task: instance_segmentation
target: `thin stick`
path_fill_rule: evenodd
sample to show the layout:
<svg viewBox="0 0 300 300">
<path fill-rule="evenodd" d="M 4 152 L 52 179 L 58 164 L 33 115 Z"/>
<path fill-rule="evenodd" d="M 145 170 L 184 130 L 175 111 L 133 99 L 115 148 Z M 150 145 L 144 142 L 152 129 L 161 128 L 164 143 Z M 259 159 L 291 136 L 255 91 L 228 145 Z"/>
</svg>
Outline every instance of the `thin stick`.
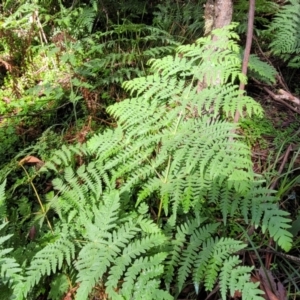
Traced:
<svg viewBox="0 0 300 300">
<path fill-rule="evenodd" d="M 254 21 L 255 7 L 255 0 L 250 0 L 249 3 L 248 25 L 247 28 L 247 36 L 245 49 L 242 67 L 242 72 L 245 76 L 247 75 L 247 71 L 250 54 L 252 44 L 253 34 Z M 238 122 L 240 117 L 240 113 L 237 109 L 234 119 L 234 123 Z M 241 81 L 239 88 L 242 91 L 246 90 L 245 89 L 245 83 Z"/>
</svg>

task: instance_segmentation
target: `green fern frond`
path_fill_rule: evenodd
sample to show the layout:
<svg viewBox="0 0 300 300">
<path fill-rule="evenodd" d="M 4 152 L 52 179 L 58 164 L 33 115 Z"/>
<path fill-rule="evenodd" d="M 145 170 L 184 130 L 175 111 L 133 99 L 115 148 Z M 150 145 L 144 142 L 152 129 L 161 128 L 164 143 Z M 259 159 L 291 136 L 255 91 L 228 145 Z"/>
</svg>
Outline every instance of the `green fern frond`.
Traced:
<svg viewBox="0 0 300 300">
<path fill-rule="evenodd" d="M 83 216 L 86 212 L 82 211 L 79 217 L 79 223 L 85 227 L 85 235 L 87 242 L 80 251 L 77 261 L 75 265 L 78 272 L 78 279 L 81 283 L 76 295 L 77 299 L 85 299 L 91 291 L 97 281 L 103 279 L 106 273 L 108 277 L 105 284 L 107 293 L 113 298 L 118 299 L 115 290 L 124 276 L 125 276 L 124 284 L 126 293 L 132 293 L 137 274 L 133 275 L 130 270 L 136 270 L 140 256 L 159 246 L 162 246 L 166 241 L 165 237 L 154 223 L 141 217 L 126 222 L 118 221 L 117 216 L 120 205 L 120 200 L 117 192 L 115 191 L 103 198 L 104 203 L 99 208 L 93 207 L 94 219 L 88 219 Z M 140 267 L 146 270 L 146 261 L 147 259 L 153 268 L 156 256 L 150 256 L 147 258 L 142 258 L 145 264 Z M 127 291 L 126 284 L 130 280 L 134 281 L 130 292 Z M 163 270 L 157 263 L 156 268 L 157 272 L 156 276 L 160 276 Z M 160 253 L 161 260 L 163 260 L 166 254 Z M 147 231 L 141 230 L 146 226 Z M 150 276 L 149 280 L 154 277 Z"/>
<path fill-rule="evenodd" d="M 151 62 L 154 74 L 124 83 L 125 88 L 131 90 L 137 97 L 111 106 L 108 110 L 119 122 L 119 128 L 94 137 L 87 144 L 90 157 L 96 154 L 97 160 L 91 169 L 98 178 L 98 182 L 104 182 L 107 187 L 114 187 L 119 178 L 124 178 L 120 190 L 127 191 L 138 185 L 140 189 L 138 203 L 155 193 L 160 194 L 166 214 L 168 209 L 168 203 L 172 204 L 173 217 L 169 220 L 175 220 L 178 207 L 183 206 L 186 213 L 198 199 L 203 199 L 210 191 L 211 182 L 217 180 L 220 184 L 227 179 L 237 191 L 246 191 L 247 187 L 244 183 L 252 180 L 250 153 L 248 148 L 232 134 L 235 125 L 216 119 L 222 109 L 229 116 L 233 115 L 237 109 L 241 111 L 246 107 L 249 114 L 261 112 L 261 108 L 251 98 L 241 95 L 236 86 L 231 84 L 213 85 L 197 92 L 197 80 L 207 74 L 205 60 L 199 59 L 200 54 L 210 55 L 210 72 L 222 76 L 221 82 L 229 79 L 226 72 L 221 70 L 231 68 L 232 79 L 239 78 L 239 74 L 232 70 L 240 68 L 239 49 L 235 41 L 229 41 L 230 37 L 237 38 L 230 30 L 220 32 L 220 51 L 222 58 L 212 52 L 213 43 L 208 37 L 191 46 L 185 46 L 178 49 L 179 55 Z M 70 202 L 77 192 L 83 199 L 94 182 L 86 171 L 74 177 L 73 186 L 68 197 Z M 75 173 L 66 169 L 71 181 Z M 80 187 L 83 177 L 87 185 Z M 59 190 L 65 184 L 59 181 Z M 212 113 L 207 116 L 204 115 L 213 108 Z M 235 142 L 228 143 L 231 138 Z M 244 168 L 236 168 L 237 164 Z"/>
<path fill-rule="evenodd" d="M 185 281 L 187 277 L 192 271 L 192 267 L 194 264 L 198 249 L 206 242 L 206 240 L 210 239 L 215 232 L 219 224 L 209 224 L 196 230 L 191 236 L 187 247 L 182 253 L 181 260 L 179 264 L 180 266 L 178 272 L 178 284 L 179 290 L 181 290 Z M 208 266 L 211 267 L 211 265 Z"/>
<path fill-rule="evenodd" d="M 1 236 L 0 239 L 0 286 L 4 285 L 7 287 L 12 287 L 20 283 L 21 283 L 23 278 L 21 274 L 22 270 L 21 266 L 17 262 L 15 258 L 9 257 L 9 253 L 13 252 L 13 248 L 4 248 L 4 243 L 8 240 L 14 235 L 10 234 L 9 235 Z M 0 226 L 0 231 L 5 227 L 8 223 L 2 223 Z M 1 189 L 4 189 L 4 184 L 2 184 Z M 4 195 L 1 196 L 4 197 Z M 19 292 L 18 295 L 20 295 Z"/>
<path fill-rule="evenodd" d="M 219 272 L 220 272 L 224 261 L 234 253 L 245 248 L 246 245 L 239 241 L 233 239 L 227 238 L 221 238 L 220 240 L 216 239 L 212 248 L 210 248 L 211 252 L 210 258 L 205 273 L 204 284 L 207 290 L 212 290 L 218 276 Z M 209 243 L 209 247 L 211 247 L 211 243 Z"/>
<path fill-rule="evenodd" d="M 248 67 L 252 76 L 268 84 L 273 84 L 277 81 L 275 77 L 277 73 L 276 69 L 272 66 L 271 66 L 267 63 L 260 60 L 258 56 L 254 54 L 251 54 L 249 58 L 249 62 Z"/>
<path fill-rule="evenodd" d="M 287 230 L 291 227 L 291 219 L 287 218 L 290 214 L 286 211 L 280 210 L 276 204 L 263 204 L 264 210 L 264 215 L 262 221 L 262 228 L 263 234 L 267 229 L 269 232 L 271 237 L 273 237 L 274 241 L 277 242 L 280 247 L 286 251 L 288 251 L 292 248 L 293 242 L 293 237 L 292 233 Z"/>
<path fill-rule="evenodd" d="M 235 292 L 236 290 L 237 292 L 235 278 L 233 279 L 231 273 L 232 275 L 232 271 L 236 269 L 236 267 L 240 264 L 240 260 L 238 256 L 234 255 L 225 260 L 223 264 L 223 268 L 221 272 L 220 273 L 220 288 L 221 294 L 223 299 L 226 299 L 227 291 L 229 284 L 230 286 L 230 294 L 233 296 Z M 250 272 L 253 268 L 249 267 L 244 267 L 244 274 Z"/>
<path fill-rule="evenodd" d="M 191 236 L 194 232 L 195 230 L 199 228 L 200 223 L 197 219 L 193 219 L 195 220 L 188 221 L 178 226 L 176 232 L 175 237 L 171 242 L 171 248 L 169 252 L 169 256 L 166 262 L 165 277 L 165 283 L 169 291 L 170 285 L 172 281 L 175 274 L 175 270 L 181 259 L 181 252 L 186 242 L 187 237 Z M 203 223 L 206 219 L 200 219 Z"/>
<path fill-rule="evenodd" d="M 166 257 L 166 253 L 159 253 L 149 257 L 147 257 L 136 259 L 126 272 L 124 281 L 121 292 L 125 299 L 146 299 L 150 300 L 161 299 L 173 299 L 169 293 L 160 289 L 160 280 L 156 280 L 155 278 L 161 276 L 163 272 L 163 267 L 162 263 Z"/>
<path fill-rule="evenodd" d="M 276 15 L 274 20 L 269 27 L 268 31 L 270 31 L 273 35 L 273 40 L 270 45 L 270 47 L 273 53 L 281 57 L 286 61 L 289 61 L 292 57 L 292 55 L 298 55 L 300 52 L 300 35 L 299 31 L 300 21 L 300 4 L 299 0 L 289 0 L 279 11 Z"/>
<path fill-rule="evenodd" d="M 233 216 L 235 213 L 240 212 L 244 218 L 245 222 L 249 224 L 249 215 L 250 217 L 250 223 L 257 227 L 261 226 L 263 232 L 268 231 L 273 238 L 284 250 L 288 251 L 292 245 L 292 234 L 287 230 L 290 226 L 291 221 L 288 217 L 289 213 L 279 209 L 277 204 L 278 200 L 274 194 L 275 192 L 261 186 L 261 183 L 252 182 L 251 184 L 248 180 L 247 189 L 243 192 L 238 192 L 237 188 L 232 189 L 229 185 L 222 186 L 218 182 L 214 182 L 209 193 L 209 197 L 210 201 L 216 204 L 219 203 L 223 216 L 224 224 L 226 224 L 228 215 Z M 245 180 L 241 180 L 241 184 L 245 184 Z"/>
<path fill-rule="evenodd" d="M 0 186 L 0 220 L 2 220 L 6 215 L 6 209 L 5 192 L 6 180 L 4 180 Z M 1 227 L 0 229 L 1 231 Z"/>
<path fill-rule="evenodd" d="M 30 266 L 26 270 L 26 275 L 23 282 L 15 286 L 14 288 L 16 291 L 22 288 L 25 298 L 33 286 L 37 284 L 44 275 L 49 275 L 56 272 L 57 270 L 61 269 L 64 261 L 70 266 L 72 259 L 74 259 L 75 253 L 75 247 L 73 243 L 69 241 L 67 237 L 63 235 L 53 243 L 51 243 L 46 246 L 36 254 L 31 262 Z"/>
<path fill-rule="evenodd" d="M 84 146 L 82 145 L 71 145 L 67 147 L 67 146 L 63 145 L 62 148 L 54 152 L 50 161 L 49 159 L 41 169 L 41 172 L 46 171 L 49 169 L 57 172 L 58 171 L 58 167 L 62 168 L 68 166 L 74 166 L 75 160 L 75 155 L 80 156 L 85 155 L 87 154 Z"/>
<path fill-rule="evenodd" d="M 259 287 L 259 282 L 255 283 L 250 281 L 250 275 L 253 268 L 245 266 L 240 266 L 241 261 L 238 256 L 232 256 L 225 260 L 222 267 L 222 271 L 220 273 L 220 287 L 222 299 L 227 299 L 227 292 L 229 289 L 230 296 L 233 297 L 236 291 L 242 292 L 243 299 L 252 300 L 261 300 L 265 299 L 261 296 L 265 293 L 257 287 Z"/>
<path fill-rule="evenodd" d="M 90 33 L 92 30 L 93 24 L 97 15 L 96 11 L 91 7 L 83 7 L 85 8 L 80 7 L 78 10 L 77 15 L 78 16 L 76 20 L 76 27 L 75 25 L 76 30 L 80 29 L 82 30 L 86 30 Z"/>
<path fill-rule="evenodd" d="M 251 211 L 251 223 L 257 227 L 262 226 L 263 232 L 269 231 L 270 234 L 278 244 L 281 247 L 287 252 L 292 246 L 292 234 L 287 230 L 292 225 L 288 224 L 292 221 L 288 217 L 289 213 L 279 209 L 277 204 L 278 200 L 276 196 L 273 195 L 275 192 L 254 184 L 252 188 L 248 193 L 242 200 L 242 212 L 246 221 L 248 221 L 248 212 Z"/>
<path fill-rule="evenodd" d="M 156 9 L 154 12 L 154 18 L 153 22 L 155 26 L 163 29 L 169 32 L 179 40 L 182 41 L 186 41 L 193 40 L 198 37 L 202 35 L 203 31 L 204 23 L 204 18 L 198 17 L 203 15 L 203 3 L 201 2 L 174 3 L 173 1 L 167 0 L 162 4 L 156 5 Z"/>
<path fill-rule="evenodd" d="M 22 277 L 21 274 L 22 270 L 20 266 L 17 262 L 15 258 L 9 257 L 8 254 L 12 252 L 14 248 L 5 248 L 4 246 L 6 241 L 8 241 L 14 234 L 8 234 L 6 235 L 1 235 L 0 238 L 0 285 L 4 284 L 10 287 L 15 285 L 22 281 Z M 6 179 L 0 186 L 0 221 L 6 216 L 5 189 L 6 183 Z M 7 226 L 8 222 L 0 223 L 0 232 Z"/>
<path fill-rule="evenodd" d="M 53 182 L 63 221 L 67 221 L 72 231 L 80 235 L 80 251 L 75 264 L 78 282 L 77 299 L 86 299 L 93 288 L 100 281 L 112 299 L 137 298 L 144 294 L 147 299 L 168 298 L 169 294 L 160 290 L 160 279 L 164 276 L 168 290 L 175 279 L 179 294 L 190 274 L 196 286 L 203 282 L 207 290 L 211 290 L 220 278 L 222 298 L 234 289 L 238 289 L 251 300 L 252 295 L 260 295 L 256 288 L 249 280 L 250 268 L 240 269 L 238 257 L 232 256 L 246 246 L 242 243 L 228 238 L 216 238 L 218 224 L 208 223 L 202 216 L 211 205 L 222 215 L 225 225 L 228 218 L 236 214 L 242 215 L 246 222 L 250 222 L 266 231 L 286 250 L 290 245 L 291 239 L 287 231 L 288 218 L 277 206 L 271 191 L 263 188 L 261 183 L 255 183 L 249 147 L 234 132 L 237 125 L 229 122 L 226 117 L 232 117 L 237 109 L 243 112 L 260 114 L 262 110 L 251 98 L 243 95 L 232 81 L 245 79 L 240 72 L 241 63 L 235 34 L 225 29 L 215 32 L 221 36 L 218 48 L 210 38 L 205 38 L 190 46 L 179 47 L 177 56 L 151 61 L 152 75 L 124 83 L 124 87 L 134 96 L 112 106 L 107 110 L 117 121 L 117 128 L 94 136 L 84 145 L 56 154 L 51 162 L 57 170 L 58 178 Z M 163 232 L 149 219 L 146 201 L 157 201 L 159 210 L 157 217 L 159 224 L 163 213 L 168 217 L 167 226 L 169 231 Z M 132 201 L 139 206 L 138 211 L 130 212 L 120 204 L 120 197 Z M 176 228 L 173 242 L 174 228 L 177 220 L 183 220 L 189 212 L 194 212 L 195 218 Z M 86 165 L 77 167 L 74 157 L 78 153 L 85 153 Z M 236 280 L 241 277 L 241 281 L 228 281 L 228 275 L 233 269 L 247 272 L 245 278 L 236 270 Z M 199 81 L 205 80 L 207 84 L 199 91 Z M 35 278 L 39 279 L 43 275 L 34 273 Z M 272 217 L 279 219 L 275 226 Z M 248 290 L 251 285 L 254 289 L 253 294 Z M 42 273 L 50 272 L 47 268 Z"/>
</svg>

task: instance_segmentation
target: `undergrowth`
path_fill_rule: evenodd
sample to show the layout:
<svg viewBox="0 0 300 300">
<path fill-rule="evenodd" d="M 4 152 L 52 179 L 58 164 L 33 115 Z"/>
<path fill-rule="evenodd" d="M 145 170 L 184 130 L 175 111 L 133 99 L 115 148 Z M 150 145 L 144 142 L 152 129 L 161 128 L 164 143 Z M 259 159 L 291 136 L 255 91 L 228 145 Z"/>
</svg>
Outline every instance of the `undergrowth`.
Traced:
<svg viewBox="0 0 300 300">
<path fill-rule="evenodd" d="M 157 299 L 198 298 L 216 292 L 221 299 L 240 296 L 244 299 L 264 299 L 264 279 L 255 280 L 263 265 L 261 250 L 275 255 L 271 271 L 287 273 L 289 281 L 280 280 L 293 296 L 299 292 L 297 281 L 298 272 L 284 252 L 294 255 L 298 246 L 299 219 L 296 188 L 299 183 L 298 150 L 278 173 L 285 149 L 291 144 L 299 142 L 293 123 L 283 132 L 265 117 L 262 106 L 246 93 L 239 90 L 239 83 L 249 80 L 241 72 L 243 51 L 237 32 L 244 33 L 244 19 L 240 14 L 235 17 L 242 23 L 215 30 L 212 36 L 203 37 L 203 1 L 168 1 L 163 5 L 159 3 L 92 1 L 88 4 L 76 1 L 69 7 L 59 2 L 29 4 L 23 0 L 17 5 L 8 0 L 2 6 L 0 63 L 3 70 L 0 110 L 1 165 L 0 170 L 0 294 L 3 299 L 103 299 Z M 293 68 L 297 62 L 297 40 L 290 49 L 282 48 L 282 39 L 287 29 L 293 32 L 294 26 L 290 24 L 290 3 L 279 9 L 273 22 L 268 16 L 277 5 L 264 0 L 259 2 L 257 22 L 261 26 L 269 25 L 268 31 L 258 29 L 256 33 L 267 39 L 273 35 L 274 41 L 270 46 L 270 50 Z M 277 70 L 254 53 L 249 60 L 249 76 L 268 86 L 276 83 Z M 270 151 L 263 162 L 257 159 L 255 150 Z M 235 11 L 244 12 L 248 1 L 238 1 Z M 239 125 L 231 122 L 237 110 L 243 116 Z"/>
</svg>

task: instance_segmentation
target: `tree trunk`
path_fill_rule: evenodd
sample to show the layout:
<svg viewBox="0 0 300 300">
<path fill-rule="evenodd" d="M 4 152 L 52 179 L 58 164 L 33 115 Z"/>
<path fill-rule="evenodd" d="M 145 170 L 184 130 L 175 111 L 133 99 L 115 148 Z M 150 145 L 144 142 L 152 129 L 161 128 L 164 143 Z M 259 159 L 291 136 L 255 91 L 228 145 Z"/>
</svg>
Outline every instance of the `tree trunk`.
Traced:
<svg viewBox="0 0 300 300">
<path fill-rule="evenodd" d="M 232 20 L 233 10 L 233 5 L 232 0 L 215 0 L 215 20 L 213 29 L 214 28 L 221 28 L 225 26 L 230 24 Z"/>
<path fill-rule="evenodd" d="M 230 24 L 232 20 L 233 9 L 233 5 L 232 0 L 207 0 L 205 7 L 205 35 L 207 35 L 214 29 L 223 27 Z"/>
</svg>

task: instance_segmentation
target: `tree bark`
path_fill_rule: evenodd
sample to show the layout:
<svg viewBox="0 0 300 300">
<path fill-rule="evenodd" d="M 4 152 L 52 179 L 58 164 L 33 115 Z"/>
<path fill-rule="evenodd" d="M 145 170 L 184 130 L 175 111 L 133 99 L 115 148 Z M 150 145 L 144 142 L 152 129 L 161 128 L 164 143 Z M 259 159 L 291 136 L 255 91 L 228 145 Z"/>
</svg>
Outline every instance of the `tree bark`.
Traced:
<svg viewBox="0 0 300 300">
<path fill-rule="evenodd" d="M 230 24 L 232 20 L 233 10 L 233 5 L 232 0 L 207 0 L 206 4 L 205 5 L 205 16 L 204 14 L 205 22 L 205 35 L 208 35 L 214 29 L 223 27 Z"/>
<path fill-rule="evenodd" d="M 232 20 L 233 10 L 233 5 L 232 0 L 215 0 L 215 19 L 213 29 L 220 28 L 221 28 L 230 24 Z"/>
</svg>

